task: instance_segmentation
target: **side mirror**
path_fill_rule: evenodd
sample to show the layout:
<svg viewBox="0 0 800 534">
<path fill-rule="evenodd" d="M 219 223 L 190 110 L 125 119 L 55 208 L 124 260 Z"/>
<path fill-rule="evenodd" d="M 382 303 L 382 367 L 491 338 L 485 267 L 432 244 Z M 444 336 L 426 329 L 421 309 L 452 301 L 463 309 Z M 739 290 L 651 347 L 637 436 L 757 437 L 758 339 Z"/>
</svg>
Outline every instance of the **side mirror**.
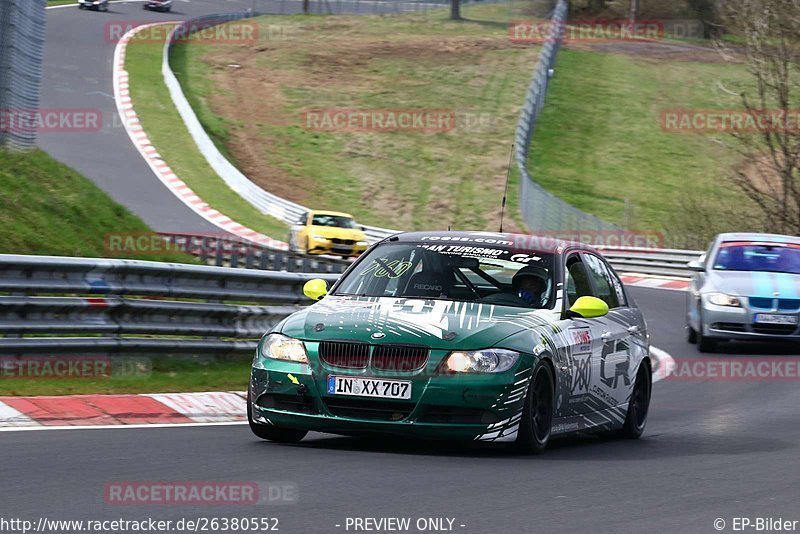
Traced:
<svg viewBox="0 0 800 534">
<path fill-rule="evenodd" d="M 568 311 L 567 316 L 571 318 L 579 317 L 588 319 L 592 318 L 596 318 L 604 316 L 609 313 L 609 308 L 606 302 L 598 298 L 590 296 L 582 296 L 576 301 Z"/>
<path fill-rule="evenodd" d="M 704 263 L 699 260 L 694 260 L 687 263 L 687 266 L 689 270 L 697 272 L 703 272 L 705 271 L 705 267 Z"/>
<path fill-rule="evenodd" d="M 360 226 L 360 229 L 365 232 L 367 231 L 367 230 L 366 226 Z"/>
<path fill-rule="evenodd" d="M 321 279 L 312 279 L 304 284 L 303 291 L 304 295 L 310 299 L 316 301 L 320 300 L 327 295 L 328 289 L 326 281 Z"/>
</svg>

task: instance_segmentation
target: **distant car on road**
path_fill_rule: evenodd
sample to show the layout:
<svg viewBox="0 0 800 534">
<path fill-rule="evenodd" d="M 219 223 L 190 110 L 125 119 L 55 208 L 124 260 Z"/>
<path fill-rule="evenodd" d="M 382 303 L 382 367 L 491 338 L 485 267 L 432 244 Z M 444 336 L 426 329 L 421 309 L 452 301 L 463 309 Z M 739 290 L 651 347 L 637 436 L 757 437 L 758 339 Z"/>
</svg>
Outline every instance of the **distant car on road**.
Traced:
<svg viewBox="0 0 800 534">
<path fill-rule="evenodd" d="M 99 11 L 108 11 L 109 0 L 78 0 L 79 9 L 89 9 Z"/>
<path fill-rule="evenodd" d="M 291 252 L 310 254 L 326 254 L 339 255 L 346 258 L 358 256 L 364 252 L 368 246 L 364 229 L 356 223 L 352 216 L 346 213 L 330 211 L 312 211 L 303 214 L 291 228 L 289 236 L 289 247 Z"/>
<path fill-rule="evenodd" d="M 700 352 L 715 352 L 718 342 L 729 340 L 767 340 L 800 341 L 800 238 L 796 236 L 750 233 L 725 233 L 717 236 L 701 259 L 688 263 L 689 268 L 697 273 L 692 280 L 687 300 L 687 320 L 688 342 L 697 343 Z"/>
<path fill-rule="evenodd" d="M 356 261 L 329 290 L 324 279 L 309 280 L 303 289 L 307 297 L 320 301 L 286 318 L 259 341 L 253 364 L 247 402 L 251 429 L 260 438 L 282 442 L 297 442 L 310 430 L 341 434 L 382 433 L 422 438 L 511 443 L 528 452 L 542 452 L 552 436 L 588 431 L 616 432 L 627 438 L 639 438 L 646 425 L 652 380 L 648 332 L 644 317 L 612 268 L 595 249 L 576 243 L 509 234 L 477 232 L 415 232 L 389 236 Z"/>
<path fill-rule="evenodd" d="M 174 0 L 147 0 L 144 4 L 143 8 L 147 10 L 155 10 L 165 12 L 170 12 Z"/>
</svg>

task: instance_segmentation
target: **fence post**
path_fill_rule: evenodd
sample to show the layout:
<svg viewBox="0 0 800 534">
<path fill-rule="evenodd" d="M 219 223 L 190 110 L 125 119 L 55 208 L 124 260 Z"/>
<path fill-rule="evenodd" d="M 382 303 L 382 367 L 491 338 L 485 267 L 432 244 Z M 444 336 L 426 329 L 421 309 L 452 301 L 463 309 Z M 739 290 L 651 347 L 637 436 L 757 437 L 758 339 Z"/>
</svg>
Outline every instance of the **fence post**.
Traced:
<svg viewBox="0 0 800 534">
<path fill-rule="evenodd" d="M 46 21 L 45 12 L 46 0 L 1 0 L 0 5 L 0 115 L 11 113 L 38 113 L 39 109 Z M 37 135 L 36 129 L 25 124 L 19 124 L 19 119 L 8 117 L 14 124 L 0 125 L 0 145 L 19 150 L 27 150 L 35 147 Z"/>
</svg>

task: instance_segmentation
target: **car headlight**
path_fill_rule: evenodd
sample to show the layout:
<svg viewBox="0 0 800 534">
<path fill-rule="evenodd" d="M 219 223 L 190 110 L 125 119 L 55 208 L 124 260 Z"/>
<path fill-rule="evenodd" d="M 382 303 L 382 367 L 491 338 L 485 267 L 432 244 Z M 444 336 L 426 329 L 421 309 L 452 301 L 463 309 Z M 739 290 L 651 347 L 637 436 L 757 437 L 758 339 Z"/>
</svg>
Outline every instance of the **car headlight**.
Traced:
<svg viewBox="0 0 800 534">
<path fill-rule="evenodd" d="M 263 341 L 261 347 L 261 354 L 266 357 L 278 360 L 292 361 L 300 363 L 308 363 L 305 347 L 302 341 L 279 334 L 269 334 Z"/>
<path fill-rule="evenodd" d="M 707 295 L 708 301 L 713 304 L 720 306 L 737 307 L 741 307 L 741 303 L 738 297 L 729 295 L 722 293 L 711 293 Z"/>
<path fill-rule="evenodd" d="M 314 235 L 312 236 L 314 240 L 325 241 L 326 241 L 329 239 L 325 237 L 320 235 Z"/>
<path fill-rule="evenodd" d="M 494 348 L 476 351 L 457 351 L 451 352 L 444 362 L 443 371 L 458 373 L 499 373 L 512 368 L 519 358 L 520 353 L 514 351 L 503 349 Z"/>
</svg>

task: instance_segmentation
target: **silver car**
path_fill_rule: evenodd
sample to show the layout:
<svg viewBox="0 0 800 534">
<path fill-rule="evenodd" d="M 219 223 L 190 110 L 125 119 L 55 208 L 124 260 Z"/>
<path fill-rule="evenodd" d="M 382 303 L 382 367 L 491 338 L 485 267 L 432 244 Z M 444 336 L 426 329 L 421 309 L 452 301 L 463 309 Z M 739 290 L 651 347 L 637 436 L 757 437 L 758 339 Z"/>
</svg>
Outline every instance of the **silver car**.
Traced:
<svg viewBox="0 0 800 534">
<path fill-rule="evenodd" d="M 745 233 L 726 233 L 718 235 L 701 258 L 688 264 L 689 268 L 697 273 L 692 280 L 687 299 L 687 320 L 688 342 L 698 344 L 700 352 L 714 352 L 718 342 L 728 340 L 769 340 L 800 341 L 800 237 L 769 234 Z"/>
</svg>

